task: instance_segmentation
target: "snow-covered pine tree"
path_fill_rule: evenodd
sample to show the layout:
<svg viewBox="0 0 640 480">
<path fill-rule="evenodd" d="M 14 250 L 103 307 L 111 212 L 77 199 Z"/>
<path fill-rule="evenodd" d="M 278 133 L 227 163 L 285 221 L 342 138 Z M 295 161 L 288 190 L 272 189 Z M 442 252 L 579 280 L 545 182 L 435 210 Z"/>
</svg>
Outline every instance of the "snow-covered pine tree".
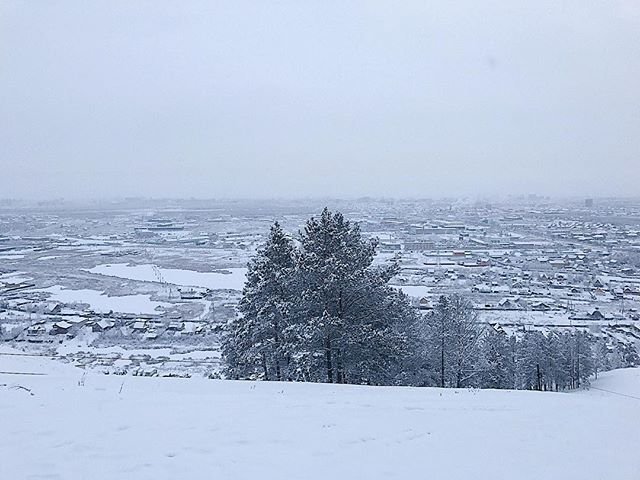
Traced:
<svg viewBox="0 0 640 480">
<path fill-rule="evenodd" d="M 248 265 L 247 279 L 239 306 L 240 314 L 231 324 L 223 343 L 223 354 L 227 364 L 227 375 L 232 378 L 262 378 L 266 380 L 280 380 L 289 378 L 288 364 L 290 346 L 285 333 L 290 322 L 290 314 L 294 300 L 295 262 L 293 244 L 276 221 L 272 226 L 266 243 Z"/>
<path fill-rule="evenodd" d="M 510 338 L 503 332 L 490 327 L 482 338 L 481 347 L 483 360 L 482 365 L 482 378 L 480 386 L 483 388 L 507 389 L 514 388 L 514 380 L 515 368 L 513 350 L 513 342 L 515 342 L 515 338 Z"/>
<path fill-rule="evenodd" d="M 443 388 L 447 385 L 447 379 L 449 372 L 448 366 L 450 362 L 449 347 L 449 340 L 452 333 L 450 325 L 449 310 L 449 300 L 447 296 L 443 295 L 439 298 L 434 308 L 425 318 L 426 322 L 425 329 L 425 346 L 424 351 L 430 360 L 429 362 L 432 367 L 432 373 L 435 373 L 437 385 Z M 424 383 L 429 385 L 428 378 Z"/>
<path fill-rule="evenodd" d="M 554 375 L 555 379 L 555 389 L 558 390 L 572 389 L 574 384 L 573 371 L 574 356 L 571 341 L 571 335 L 565 332 L 563 333 L 556 333 L 554 337 L 554 348 L 553 352 L 556 366 L 556 370 Z"/>
<path fill-rule="evenodd" d="M 613 368 L 622 368 L 635 367 L 640 365 L 640 356 L 638 353 L 637 349 L 633 344 L 627 343 L 618 343 L 616 347 L 614 356 L 615 358 L 614 362 L 616 366 Z"/>
<path fill-rule="evenodd" d="M 325 208 L 319 218 L 310 218 L 302 232 L 298 268 L 300 291 L 298 298 L 296 317 L 298 321 L 297 331 L 301 342 L 298 358 L 298 371 L 304 371 L 310 380 L 343 383 L 391 384 L 399 376 L 403 360 L 408 356 L 411 343 L 407 335 L 408 325 L 415 321 L 415 313 L 405 296 L 387 285 L 397 267 L 372 267 L 377 241 L 363 239 L 358 225 L 345 220 L 341 213 L 333 213 Z"/>
<path fill-rule="evenodd" d="M 425 341 L 427 346 L 426 351 L 436 374 L 437 385 L 444 387 L 449 386 L 458 388 L 473 384 L 473 380 L 482 372 L 479 364 L 480 356 L 480 341 L 484 328 L 477 320 L 477 316 L 470 302 L 466 299 L 456 294 L 441 296 L 432 312 L 426 316 Z"/>
<path fill-rule="evenodd" d="M 607 371 L 611 369 L 611 365 L 609 348 L 605 338 L 600 338 L 596 340 L 592 346 L 594 361 L 594 370 L 595 378 L 597 379 L 599 373 Z"/>
<path fill-rule="evenodd" d="M 540 367 L 540 372 L 542 385 L 542 390 L 558 390 L 558 379 L 561 374 L 562 353 L 558 347 L 558 335 L 554 332 L 548 332 L 538 337 L 540 352 L 540 357 L 538 360 Z"/>
<path fill-rule="evenodd" d="M 594 365 L 592 347 L 592 338 L 590 334 L 577 330 L 571 336 L 573 345 L 574 357 L 574 368 L 575 388 L 585 387 L 589 385 L 589 380 L 594 371 Z"/>
<path fill-rule="evenodd" d="M 541 359 L 543 358 L 542 347 L 544 336 L 540 331 L 526 331 L 523 335 L 519 342 L 517 353 L 517 362 L 518 388 L 523 389 L 538 390 L 542 390 L 543 386 L 543 377 L 544 373 L 541 364 Z"/>
<path fill-rule="evenodd" d="M 411 305 L 406 295 L 386 285 L 396 271 L 396 267 L 380 268 L 373 267 L 368 270 L 360 289 L 360 298 L 354 298 L 352 307 L 345 317 L 349 322 L 347 327 L 348 337 L 347 347 L 344 351 L 344 376 L 343 381 L 381 385 L 404 384 L 411 381 L 411 372 L 415 367 L 411 362 L 416 346 L 416 338 L 410 333 L 417 320 L 417 312 Z"/>
</svg>

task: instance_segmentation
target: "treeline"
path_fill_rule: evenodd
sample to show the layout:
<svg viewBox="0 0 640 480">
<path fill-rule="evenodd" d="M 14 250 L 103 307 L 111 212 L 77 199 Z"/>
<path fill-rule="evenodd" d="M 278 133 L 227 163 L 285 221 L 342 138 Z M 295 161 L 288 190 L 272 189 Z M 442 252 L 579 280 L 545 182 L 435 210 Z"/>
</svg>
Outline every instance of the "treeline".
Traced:
<svg viewBox="0 0 640 480">
<path fill-rule="evenodd" d="M 638 363 L 635 349 L 624 347 L 611 352 L 603 342 L 584 332 L 559 333 L 523 332 L 510 336 L 480 321 L 468 300 L 457 295 L 442 296 L 429 314 L 421 315 L 411 306 L 406 296 L 387 284 L 398 271 L 398 264 L 375 265 L 376 240 L 362 238 L 359 226 L 325 209 L 319 217 L 308 220 L 295 243 L 276 222 L 272 227 L 266 243 L 249 264 L 247 278 L 239 308 L 241 314 L 229 324 L 223 340 L 223 354 L 228 378 L 363 384 L 560 390 L 585 385 L 595 372 Z"/>
<path fill-rule="evenodd" d="M 427 379 L 422 385 L 448 387 L 466 387 L 510 389 L 561 390 L 577 388 L 587 385 L 591 377 L 602 371 L 639 364 L 638 355 L 634 348 L 627 345 L 620 345 L 611 350 L 604 340 L 578 329 L 563 332 L 557 331 L 543 332 L 535 330 L 522 331 L 509 336 L 499 328 L 480 322 L 470 303 L 459 295 L 441 296 L 433 311 L 425 317 L 417 337 L 422 345 L 422 351 L 418 358 L 425 362 L 424 373 L 420 374 Z"/>
<path fill-rule="evenodd" d="M 479 376 L 469 385 L 481 388 L 495 388 L 549 390 L 561 390 L 578 388 L 589 385 L 590 378 L 603 371 L 640 364 L 636 350 L 631 346 L 621 344 L 611 349 L 604 340 L 586 332 L 575 330 L 567 332 L 552 331 L 545 334 L 539 331 L 532 330 L 508 336 L 489 326 L 481 341 L 481 353 L 479 359 Z"/>
</svg>

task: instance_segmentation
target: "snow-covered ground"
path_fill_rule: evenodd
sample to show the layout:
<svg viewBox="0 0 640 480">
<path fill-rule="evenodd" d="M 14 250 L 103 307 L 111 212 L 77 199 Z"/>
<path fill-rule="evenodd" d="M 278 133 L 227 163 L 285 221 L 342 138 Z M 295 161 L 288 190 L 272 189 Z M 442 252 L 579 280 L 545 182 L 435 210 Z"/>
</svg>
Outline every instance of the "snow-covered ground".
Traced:
<svg viewBox="0 0 640 480">
<path fill-rule="evenodd" d="M 389 478 L 490 479 L 637 480 L 640 476 L 640 425 L 640 400 L 612 393 L 640 395 L 640 369 L 607 372 L 593 385 L 608 391 L 593 389 L 587 392 L 557 393 L 390 388 L 186 379 L 107 376 L 43 358 L 1 355 L 0 371 L 44 374 L 36 375 L 0 373 L 0 478 L 101 479 L 314 479 Z"/>
<path fill-rule="evenodd" d="M 87 304 L 93 311 L 106 313 L 110 311 L 124 312 L 141 314 L 148 313 L 157 313 L 156 309 L 159 307 L 167 307 L 169 304 L 161 302 L 152 301 L 149 295 L 138 294 L 136 295 L 114 296 L 109 296 L 99 291 L 87 289 L 67 289 L 55 284 L 54 286 L 42 290 L 51 294 L 51 299 L 64 303 L 76 303 Z"/>
<path fill-rule="evenodd" d="M 92 273 L 141 281 L 155 282 L 159 280 L 157 272 L 161 273 L 163 281 L 176 285 L 195 286 L 213 289 L 221 289 L 242 290 L 246 277 L 247 268 L 229 268 L 219 272 L 200 272 L 189 270 L 165 268 L 155 268 L 151 265 L 107 264 L 103 264 L 87 270 Z"/>
</svg>

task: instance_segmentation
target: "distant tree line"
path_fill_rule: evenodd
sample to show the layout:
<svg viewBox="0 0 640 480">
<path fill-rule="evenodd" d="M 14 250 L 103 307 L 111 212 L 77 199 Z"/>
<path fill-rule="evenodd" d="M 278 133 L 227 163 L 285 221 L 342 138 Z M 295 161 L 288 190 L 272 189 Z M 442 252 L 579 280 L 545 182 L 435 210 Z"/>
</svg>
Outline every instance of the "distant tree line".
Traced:
<svg viewBox="0 0 640 480">
<path fill-rule="evenodd" d="M 591 377 L 603 371 L 640 364 L 635 348 L 623 344 L 611 350 L 603 339 L 577 329 L 567 332 L 550 331 L 545 334 L 539 331 L 531 330 L 510 337 L 490 327 L 483 337 L 478 381 L 474 386 L 482 388 L 501 388 L 547 390 L 561 390 L 578 388 L 589 385 Z"/>
<path fill-rule="evenodd" d="M 319 218 L 310 218 L 296 241 L 288 237 L 277 222 L 272 226 L 267 241 L 248 265 L 247 280 L 239 306 L 240 314 L 229 324 L 223 339 L 223 352 L 227 378 L 362 384 L 559 390 L 584 386 L 596 372 L 639 363 L 635 349 L 625 347 L 611 352 L 603 342 L 584 332 L 559 333 L 523 332 L 510 336 L 480 321 L 470 302 L 459 295 L 441 296 L 432 311 L 425 315 L 418 313 L 404 294 L 387 284 L 400 268 L 394 261 L 381 266 L 374 263 L 377 241 L 362 236 L 358 225 L 345 220 L 342 214 L 325 209 Z"/>
</svg>

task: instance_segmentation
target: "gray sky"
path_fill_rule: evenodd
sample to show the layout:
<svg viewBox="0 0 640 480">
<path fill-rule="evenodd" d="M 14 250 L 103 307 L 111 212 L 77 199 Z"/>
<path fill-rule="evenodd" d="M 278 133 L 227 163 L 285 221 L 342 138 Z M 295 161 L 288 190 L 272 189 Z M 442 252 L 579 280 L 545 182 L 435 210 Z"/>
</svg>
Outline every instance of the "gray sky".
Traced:
<svg viewBox="0 0 640 480">
<path fill-rule="evenodd" d="M 237 1 L 0 1 L 0 197 L 60 197 L 161 196 L 174 197 L 425 196 L 524 193 L 559 195 L 638 195 L 640 179 L 640 2 L 636 0 L 551 0 L 354 2 L 332 1 L 251 2 Z"/>
</svg>

